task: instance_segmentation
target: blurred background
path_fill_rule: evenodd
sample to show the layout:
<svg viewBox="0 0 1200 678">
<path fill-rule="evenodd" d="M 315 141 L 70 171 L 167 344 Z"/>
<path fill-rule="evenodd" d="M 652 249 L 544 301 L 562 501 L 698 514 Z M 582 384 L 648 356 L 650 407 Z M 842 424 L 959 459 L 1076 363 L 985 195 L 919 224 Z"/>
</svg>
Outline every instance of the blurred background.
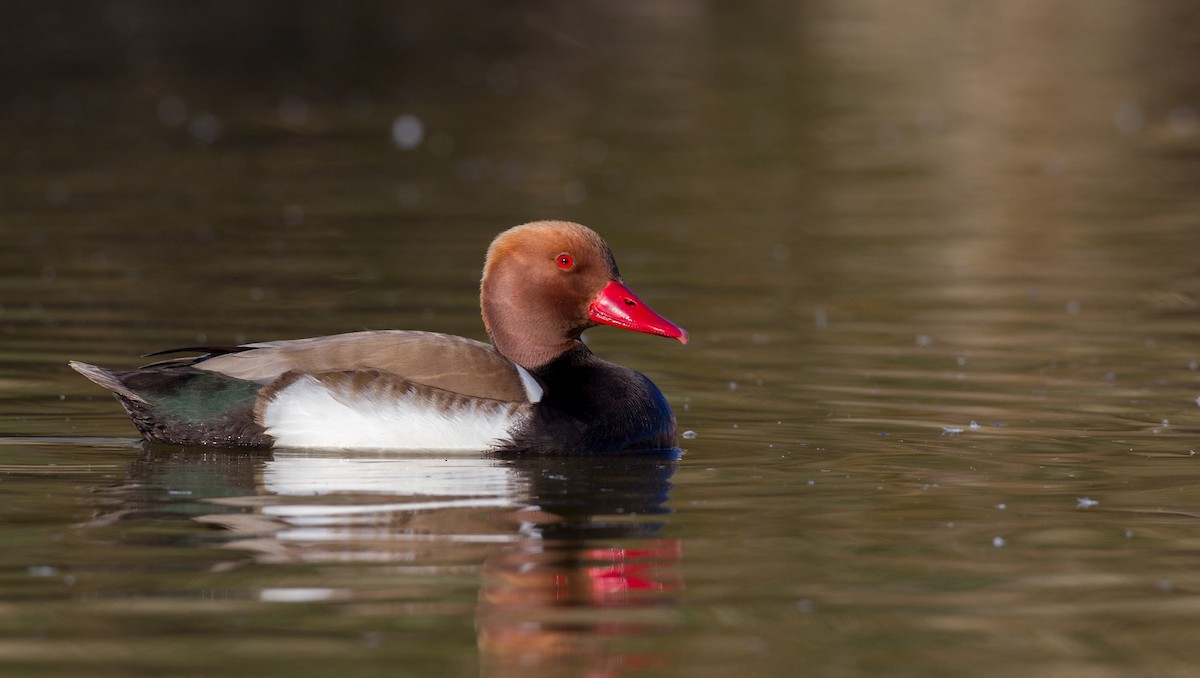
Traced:
<svg viewBox="0 0 1200 678">
<path fill-rule="evenodd" d="M 621 260 L 651 284 L 684 270 L 688 297 L 716 278 L 765 311 L 759 330 L 768 331 L 796 310 L 779 303 L 816 295 L 813 313 L 835 314 L 894 292 L 893 276 L 937 273 L 918 292 L 953 304 L 953 290 L 1037 286 L 1047 277 L 1125 278 L 1170 273 L 1163 287 L 1193 287 L 1165 255 L 1194 243 L 1196 155 L 1200 142 L 1191 4 L 1106 1 L 1092 4 L 1020 2 L 971 6 L 934 2 L 890 9 L 885 3 L 757 3 L 748 8 L 693 2 L 460 4 L 255 2 L 236 7 L 202 3 L 185 7 L 122 0 L 102 3 L 3 3 L 2 189 L 6 276 L 66 293 L 85 306 L 179 333 L 215 332 L 245 306 L 234 334 L 256 337 L 293 328 L 328 332 L 327 317 L 306 326 L 315 311 L 399 312 L 397 327 L 437 312 L 474 314 L 466 290 L 492 233 L 536 217 L 569 218 L 593 225 L 611 238 Z M 443 309 L 429 289 L 463 288 Z M 167 320 L 156 306 L 174 303 L 187 307 Z M 874 290 L 847 300 L 848 286 Z"/>
<path fill-rule="evenodd" d="M 170 666 L 177 655 L 211 671 L 227 668 L 202 652 L 209 633 L 266 672 L 308 651 L 317 676 L 349 653 L 384 648 L 352 669 L 364 676 L 398 667 L 496 675 L 555 672 L 791 675 L 801 665 L 818 675 L 1190 675 L 1198 658 L 1195 518 L 1200 508 L 1195 456 L 1200 336 L 1200 5 L 1182 0 L 679 2 L 309 2 L 179 3 L 117 0 L 106 2 L 0 2 L 0 438 L 0 536 L 8 547 L 0 597 L 27 596 L 0 625 L 17 636 L 58 642 L 0 646 L 0 659 L 30 672 L 86 667 L 87 647 L 104 656 L 104 675 Z M 315 462 L 302 456 L 220 459 L 137 454 L 131 427 L 111 399 L 64 367 L 68 358 L 127 368 L 157 348 L 289 338 L 373 328 L 426 329 L 483 338 L 476 297 L 484 249 L 499 230 L 543 217 L 582 221 L 608 238 L 627 282 L 648 304 L 692 332 L 689 346 L 601 328 L 587 335 L 596 353 L 649 374 L 676 408 L 687 453 L 628 504 L 599 502 L 614 487 L 628 494 L 628 473 L 503 466 L 503 488 L 488 480 L 484 514 L 422 529 L 453 544 L 509 543 L 429 554 L 379 545 L 409 529 L 383 520 L 369 539 L 343 533 L 298 567 L 280 525 L 239 534 L 239 522 L 211 512 L 305 514 L 271 477 Z M 599 588 L 595 564 L 637 547 L 654 573 L 640 599 L 540 592 L 522 609 L 522 576 L 556 538 L 555 572 Z M 569 477 L 582 515 L 661 512 L 650 527 L 564 539 L 493 514 L 491 506 L 551 506 L 544 481 Z M 399 497 L 412 464 L 372 472 Z M 257 556 L 235 556 L 224 546 L 252 532 Z M 147 602 L 164 599 L 193 607 L 175 617 Z M 335 592 L 321 604 L 294 592 L 316 587 Z M 245 635 L 214 631 L 232 613 Z M 330 491 L 352 499 L 365 491 L 352 482 Z M 308 605 L 279 608 L 279 589 Z M 113 622 L 87 626 L 81 610 Z"/>
</svg>

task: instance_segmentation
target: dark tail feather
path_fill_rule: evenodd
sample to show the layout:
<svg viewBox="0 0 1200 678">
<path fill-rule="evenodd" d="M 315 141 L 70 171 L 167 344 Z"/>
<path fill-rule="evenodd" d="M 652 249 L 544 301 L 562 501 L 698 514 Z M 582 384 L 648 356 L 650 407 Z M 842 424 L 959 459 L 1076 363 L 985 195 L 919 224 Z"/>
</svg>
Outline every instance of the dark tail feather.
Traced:
<svg viewBox="0 0 1200 678">
<path fill-rule="evenodd" d="M 249 350 L 253 347 L 245 346 L 192 346 L 167 349 L 146 354 L 142 357 L 154 357 L 179 353 L 200 353 L 200 355 L 192 355 L 169 358 L 143 365 L 139 369 L 160 367 L 183 366 L 193 365 L 213 357 Z"/>
<path fill-rule="evenodd" d="M 94 383 L 114 393 L 123 398 L 147 406 L 151 404 L 141 396 L 127 387 L 121 382 L 118 373 L 93 365 L 77 361 L 69 361 L 69 366 Z"/>
<path fill-rule="evenodd" d="M 254 419 L 254 406 L 260 385 L 217 373 L 181 366 L 163 369 L 142 369 L 131 371 L 115 371 L 72 360 L 69 365 L 86 378 L 114 394 L 144 437 L 151 441 L 184 445 L 209 445 L 227 447 L 269 447 L 274 441 Z"/>
</svg>

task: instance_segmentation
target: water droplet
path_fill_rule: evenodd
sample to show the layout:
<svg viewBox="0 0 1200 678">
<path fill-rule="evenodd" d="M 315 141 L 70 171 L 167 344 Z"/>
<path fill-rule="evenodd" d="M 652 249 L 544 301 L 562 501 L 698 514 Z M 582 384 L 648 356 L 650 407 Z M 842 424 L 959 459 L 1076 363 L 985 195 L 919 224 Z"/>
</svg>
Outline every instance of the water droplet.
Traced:
<svg viewBox="0 0 1200 678">
<path fill-rule="evenodd" d="M 1144 125 L 1145 119 L 1143 111 L 1136 103 L 1130 102 L 1126 102 L 1120 106 L 1114 114 L 1114 123 L 1116 127 L 1121 133 L 1129 135 L 1135 134 L 1141 131 Z"/>
<path fill-rule="evenodd" d="M 583 142 L 581 149 L 584 159 L 593 164 L 598 164 L 602 162 L 607 158 L 609 151 L 607 144 L 602 140 L 594 138 L 589 138 Z"/>
<path fill-rule="evenodd" d="M 161 123 L 165 126 L 172 128 L 178 128 L 186 122 L 188 110 L 186 103 L 183 99 L 177 96 L 168 96 L 160 100 L 156 107 L 156 113 Z"/>
<path fill-rule="evenodd" d="M 424 127 L 419 118 L 410 114 L 404 114 L 395 118 L 392 125 L 391 134 L 394 145 L 403 150 L 411 150 L 420 144 L 424 136 Z"/>
<path fill-rule="evenodd" d="M 397 190 L 397 198 L 399 203 L 404 206 L 409 207 L 417 205 L 421 199 L 421 193 L 420 189 L 416 184 L 410 183 L 400 184 Z"/>
<path fill-rule="evenodd" d="M 582 183 L 577 181 L 567 183 L 563 190 L 563 196 L 565 201 L 569 204 L 576 205 L 581 203 L 586 199 L 587 195 L 586 189 Z"/>
<path fill-rule="evenodd" d="M 486 77 L 486 82 L 493 92 L 501 96 L 512 94 L 517 88 L 521 80 L 520 72 L 512 63 L 505 61 L 496 61 L 488 70 Z"/>
<path fill-rule="evenodd" d="M 693 430 L 685 430 L 681 435 L 681 437 L 687 440 L 693 440 L 697 438 L 698 434 Z"/>
<path fill-rule="evenodd" d="M 206 112 L 202 112 L 192 119 L 188 127 L 189 133 L 197 140 L 207 145 L 215 143 L 220 137 L 223 131 L 223 126 L 213 113 Z"/>
<path fill-rule="evenodd" d="M 1168 126 L 1173 133 L 1188 136 L 1195 134 L 1200 128 L 1200 119 L 1198 119 L 1196 110 L 1188 106 L 1177 106 L 1170 111 L 1168 115 Z"/>
<path fill-rule="evenodd" d="M 70 188 L 64 183 L 59 181 L 49 183 L 46 189 L 46 201 L 52 205 L 59 206 L 66 204 L 70 200 L 71 194 Z"/>
<path fill-rule="evenodd" d="M 1055 153 L 1051 153 L 1043 159 L 1041 168 L 1044 174 L 1051 177 L 1055 177 L 1061 175 L 1065 169 L 1066 161 L 1064 157 L 1060 154 Z"/>
<path fill-rule="evenodd" d="M 876 131 L 876 140 L 878 145 L 886 148 L 893 147 L 901 143 L 904 137 L 903 131 L 897 125 L 889 123 L 882 123 L 877 126 Z"/>
<path fill-rule="evenodd" d="M 992 540 L 992 545 L 997 548 L 1001 548 L 1006 545 L 1006 541 L 1003 537 L 999 536 L 995 536 Z"/>
<path fill-rule="evenodd" d="M 288 204 L 282 209 L 281 216 L 283 223 L 288 226 L 298 226 L 303 222 L 304 218 L 303 210 L 300 206 L 293 204 Z"/>
<path fill-rule="evenodd" d="M 297 96 L 287 96 L 282 99 L 278 108 L 278 113 L 281 120 L 285 125 L 294 126 L 300 126 L 304 124 L 309 120 L 310 114 L 310 107 L 308 103 L 304 98 Z"/>
</svg>

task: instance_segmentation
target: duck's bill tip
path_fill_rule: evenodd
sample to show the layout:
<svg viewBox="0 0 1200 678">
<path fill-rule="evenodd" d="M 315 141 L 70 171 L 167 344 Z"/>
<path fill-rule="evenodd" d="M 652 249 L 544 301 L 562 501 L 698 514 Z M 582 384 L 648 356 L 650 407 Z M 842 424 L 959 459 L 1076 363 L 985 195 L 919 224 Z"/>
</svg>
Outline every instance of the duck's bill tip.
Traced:
<svg viewBox="0 0 1200 678">
<path fill-rule="evenodd" d="M 616 280 L 611 280 L 592 301 L 588 309 L 589 318 L 595 322 L 635 331 L 677 339 L 683 344 L 687 344 L 689 336 L 686 330 L 658 314 L 642 302 L 628 287 Z"/>
</svg>

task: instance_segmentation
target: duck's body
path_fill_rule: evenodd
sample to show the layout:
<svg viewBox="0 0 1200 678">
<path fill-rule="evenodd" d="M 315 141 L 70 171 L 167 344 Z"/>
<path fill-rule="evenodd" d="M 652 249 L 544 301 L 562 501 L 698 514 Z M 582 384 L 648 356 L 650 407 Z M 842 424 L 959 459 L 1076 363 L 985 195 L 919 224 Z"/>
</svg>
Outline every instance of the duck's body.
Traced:
<svg viewBox="0 0 1200 678">
<path fill-rule="evenodd" d="M 686 332 L 649 310 L 622 284 L 607 246 L 593 231 L 569 222 L 537 222 L 505 231 L 491 244 L 480 294 L 484 320 L 493 344 L 437 333 L 394 330 L 367 332 L 221 348 L 200 348 L 201 356 L 171 359 L 124 373 L 75 362 L 70 364 L 83 375 L 114 393 L 146 440 L 183 445 L 495 450 L 540 453 L 586 453 L 674 447 L 677 441 L 673 414 L 660 391 L 643 374 L 597 359 L 578 338 L 583 329 L 601 323 L 686 340 Z"/>
</svg>

